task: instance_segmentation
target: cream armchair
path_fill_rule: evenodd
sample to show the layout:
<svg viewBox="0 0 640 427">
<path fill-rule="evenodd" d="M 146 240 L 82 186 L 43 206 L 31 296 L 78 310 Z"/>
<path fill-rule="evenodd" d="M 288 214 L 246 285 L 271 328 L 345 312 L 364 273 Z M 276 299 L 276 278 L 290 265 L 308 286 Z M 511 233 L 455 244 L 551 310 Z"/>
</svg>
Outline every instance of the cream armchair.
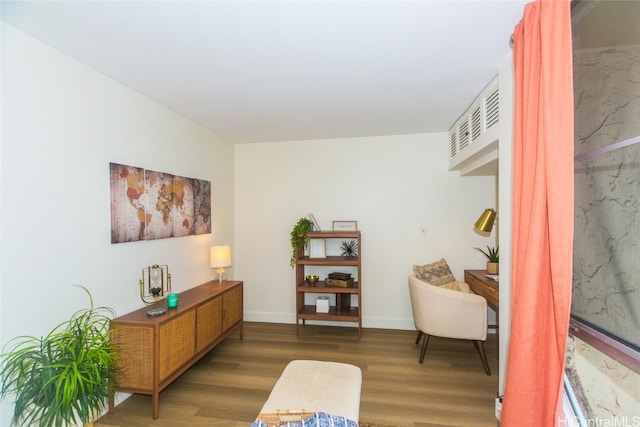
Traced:
<svg viewBox="0 0 640 427">
<path fill-rule="evenodd" d="M 458 290 L 449 289 L 452 285 L 444 286 L 435 286 L 421 280 L 413 274 L 408 278 L 413 317 L 418 333 L 416 344 L 418 344 L 423 334 L 426 336 L 420 352 L 419 362 L 423 363 L 430 336 L 472 340 L 480 356 L 486 374 L 491 375 L 484 347 L 487 333 L 487 304 L 485 298 L 471 292 L 467 284 L 463 282 L 454 282 Z"/>
</svg>

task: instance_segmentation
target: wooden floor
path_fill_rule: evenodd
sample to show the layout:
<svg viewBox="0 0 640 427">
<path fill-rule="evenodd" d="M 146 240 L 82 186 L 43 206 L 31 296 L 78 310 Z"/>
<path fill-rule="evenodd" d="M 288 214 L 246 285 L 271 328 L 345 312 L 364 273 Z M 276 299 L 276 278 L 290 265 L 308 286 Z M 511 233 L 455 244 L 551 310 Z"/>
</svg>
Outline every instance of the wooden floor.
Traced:
<svg viewBox="0 0 640 427">
<path fill-rule="evenodd" d="M 494 427 L 498 425 L 494 415 L 494 400 L 497 390 L 497 335 L 490 334 L 485 344 L 492 375 L 488 376 L 484 373 L 479 355 L 470 341 L 431 337 L 424 364 L 418 364 L 419 349 L 414 343 L 416 335 L 414 331 L 364 329 L 360 340 L 354 328 L 309 325 L 301 327 L 299 337 L 295 333 L 295 325 L 256 323 L 245 323 L 243 341 L 237 331 L 160 394 L 160 417 L 154 421 L 151 417 L 151 396 L 133 395 L 116 407 L 114 413 L 106 415 L 94 424 L 98 426 L 211 426 L 246 427 L 253 422 L 286 364 L 293 359 L 309 359 L 344 362 L 360 366 L 363 376 L 360 411 L 360 422 L 412 427 L 455 426 Z"/>
</svg>

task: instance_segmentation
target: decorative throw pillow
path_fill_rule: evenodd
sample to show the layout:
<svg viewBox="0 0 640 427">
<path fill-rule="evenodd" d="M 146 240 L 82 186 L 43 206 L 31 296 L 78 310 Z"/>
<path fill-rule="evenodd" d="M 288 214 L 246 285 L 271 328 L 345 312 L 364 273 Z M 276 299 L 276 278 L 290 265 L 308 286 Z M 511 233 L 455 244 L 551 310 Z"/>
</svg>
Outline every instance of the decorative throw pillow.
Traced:
<svg viewBox="0 0 640 427">
<path fill-rule="evenodd" d="M 430 284 L 436 286 L 440 286 L 456 281 L 445 259 L 443 258 L 438 261 L 433 263 L 422 265 L 413 265 L 413 271 L 417 278 Z"/>
<path fill-rule="evenodd" d="M 438 287 L 445 289 L 457 291 L 463 291 L 460 287 L 457 281 L 453 281 L 444 284 Z"/>
</svg>

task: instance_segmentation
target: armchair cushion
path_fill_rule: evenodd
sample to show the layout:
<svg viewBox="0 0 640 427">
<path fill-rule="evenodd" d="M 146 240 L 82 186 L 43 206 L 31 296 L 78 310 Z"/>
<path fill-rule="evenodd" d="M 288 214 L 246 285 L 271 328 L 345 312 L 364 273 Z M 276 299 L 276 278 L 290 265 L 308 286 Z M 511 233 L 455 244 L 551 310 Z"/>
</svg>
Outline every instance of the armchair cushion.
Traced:
<svg viewBox="0 0 640 427">
<path fill-rule="evenodd" d="M 413 265 L 413 272 L 417 278 L 434 286 L 441 286 L 453 283 L 448 289 L 455 288 L 458 290 L 455 284 L 455 278 L 450 269 L 445 259 L 443 258 L 433 263 L 422 265 Z"/>
<path fill-rule="evenodd" d="M 421 350 L 419 362 L 423 362 L 430 336 L 473 340 L 482 361 L 486 375 L 491 375 L 483 343 L 486 339 L 487 319 L 487 302 L 485 298 L 472 292 L 467 284 L 463 282 L 452 282 L 459 287 L 458 292 L 445 288 L 450 285 L 434 286 L 417 278 L 413 273 L 409 278 L 409 290 L 414 321 L 416 328 L 419 332 L 416 342 L 418 344 L 423 334 L 426 335 Z"/>
<path fill-rule="evenodd" d="M 419 279 L 414 275 L 409 275 L 409 288 L 414 321 L 417 329 L 428 335 L 452 338 L 479 340 L 484 341 L 486 337 L 487 321 L 487 304 L 485 298 L 470 291 L 466 283 L 460 281 L 461 292 L 452 291 L 445 288 L 431 285 Z"/>
<path fill-rule="evenodd" d="M 471 291 L 467 283 L 455 280 L 452 282 L 450 282 L 443 285 L 439 286 L 440 288 L 445 289 L 469 293 Z"/>
</svg>

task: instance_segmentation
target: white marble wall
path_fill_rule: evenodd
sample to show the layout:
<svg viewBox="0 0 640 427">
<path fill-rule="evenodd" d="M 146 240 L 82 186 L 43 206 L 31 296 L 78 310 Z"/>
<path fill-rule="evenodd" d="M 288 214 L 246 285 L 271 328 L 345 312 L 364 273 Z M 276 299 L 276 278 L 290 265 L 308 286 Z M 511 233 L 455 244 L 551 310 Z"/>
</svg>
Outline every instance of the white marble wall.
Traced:
<svg viewBox="0 0 640 427">
<path fill-rule="evenodd" d="M 606 330 L 615 330 L 627 340 L 640 344 L 640 249 L 640 143 L 589 157 L 576 162 L 574 277 L 573 312 Z M 574 65 L 576 93 L 575 113 L 576 117 L 576 155 L 587 153 L 640 136 L 640 46 L 631 46 L 592 50 L 581 52 Z"/>
<path fill-rule="evenodd" d="M 625 426 L 640 425 L 640 399 L 640 381 L 637 374 L 623 365 L 613 360 L 586 343 L 574 337 L 570 337 L 568 345 L 570 357 L 567 362 L 568 372 L 569 377 L 579 375 L 579 380 L 573 377 L 574 391 L 588 404 L 581 406 L 587 419 L 592 421 L 590 425 L 618 425 Z M 605 420 L 613 420 L 618 420 L 617 423 L 604 424 Z M 636 425 L 630 422 L 636 417 Z M 601 424 L 595 424 L 597 420 L 601 420 Z"/>
<path fill-rule="evenodd" d="M 640 224 L 640 142 L 609 151 L 612 145 L 625 141 L 640 141 L 640 44 L 607 46 L 576 51 L 574 61 L 576 155 L 585 157 L 575 163 L 575 215 L 573 313 L 604 330 L 614 331 L 625 340 L 640 346 Z M 567 362 L 568 371 L 576 382 L 576 389 L 587 401 L 583 408 L 588 418 L 594 420 L 624 419 L 638 416 L 640 405 L 640 376 L 579 340 L 572 338 L 569 342 Z"/>
</svg>

